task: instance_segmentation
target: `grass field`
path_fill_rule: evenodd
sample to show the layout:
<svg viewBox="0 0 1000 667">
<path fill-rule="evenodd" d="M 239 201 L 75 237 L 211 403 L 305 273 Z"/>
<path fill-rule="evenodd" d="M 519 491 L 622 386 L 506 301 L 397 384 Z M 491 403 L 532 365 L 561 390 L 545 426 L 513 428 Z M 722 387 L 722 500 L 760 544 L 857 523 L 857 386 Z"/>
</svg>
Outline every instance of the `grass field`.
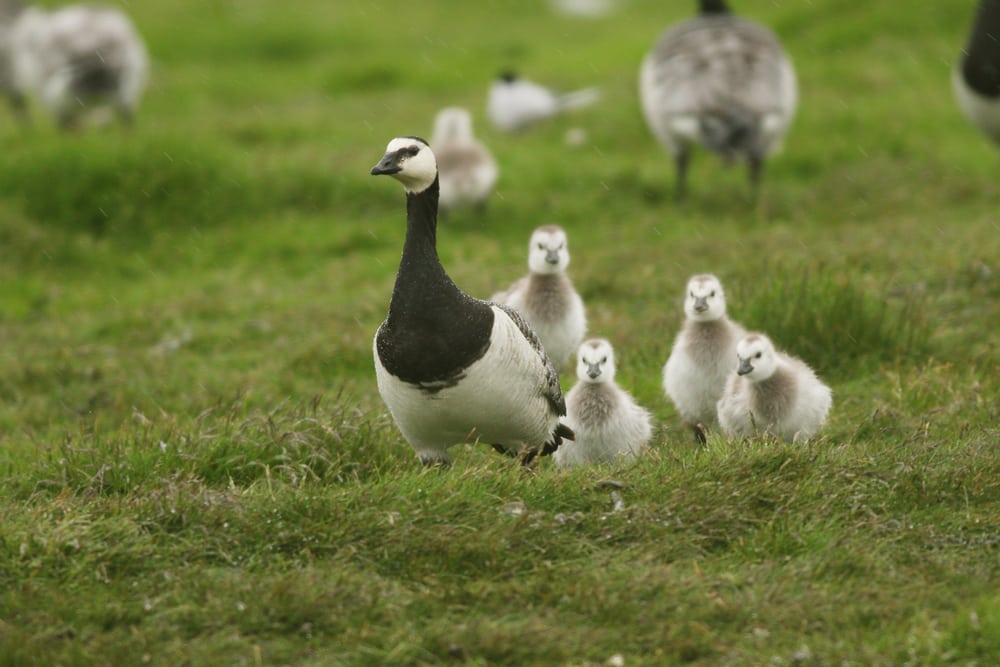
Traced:
<svg viewBox="0 0 1000 667">
<path fill-rule="evenodd" d="M 733 0 L 736 9 L 773 26 L 796 62 L 801 109 L 784 148 L 767 166 L 761 202 L 750 202 L 743 173 L 699 152 L 692 163 L 689 199 L 674 202 L 672 166 L 641 120 L 636 89 L 639 62 L 658 34 L 695 4 L 626 0 L 619 12 L 597 22 L 556 16 L 545 3 L 154 0 L 127 4 L 153 55 L 153 77 L 135 126 L 62 135 L 38 112 L 29 128 L 0 111 L 0 666 L 29 665 L 757 665 L 997 665 L 1000 661 L 1000 154 L 959 115 L 948 76 L 966 34 L 972 0 L 918 4 Z M 423 470 L 390 420 L 376 390 L 370 341 L 386 310 L 405 229 L 399 184 L 367 175 L 392 136 L 428 133 L 437 108 L 466 105 L 502 167 L 498 193 L 485 214 L 457 213 L 438 229 L 441 259 L 459 286 L 483 297 L 524 273 L 530 230 L 552 221 L 568 229 L 573 257 L 570 273 L 587 304 L 591 332 L 616 345 L 619 382 L 657 417 L 655 450 L 632 467 L 559 471 L 546 459 L 530 474 L 485 447 L 457 446 L 451 470 Z M 834 408 L 823 436 L 805 446 L 711 439 L 698 451 L 661 390 L 661 369 L 681 320 L 681 294 L 688 275 L 709 270 L 721 276 L 732 316 L 809 361 L 834 390 Z M 606 95 L 598 105 L 513 137 L 490 130 L 482 110 L 489 79 L 505 65 L 564 89 L 600 84 Z M 568 148 L 563 137 L 571 126 L 585 129 L 588 143 Z M 605 479 L 623 484 L 615 504 Z"/>
</svg>

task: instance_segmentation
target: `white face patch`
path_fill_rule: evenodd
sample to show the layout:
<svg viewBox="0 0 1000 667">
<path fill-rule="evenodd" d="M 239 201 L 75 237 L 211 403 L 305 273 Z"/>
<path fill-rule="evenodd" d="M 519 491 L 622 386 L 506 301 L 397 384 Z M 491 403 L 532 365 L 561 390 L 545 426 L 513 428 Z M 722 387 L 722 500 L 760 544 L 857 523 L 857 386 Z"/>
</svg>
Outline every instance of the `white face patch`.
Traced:
<svg viewBox="0 0 1000 667">
<path fill-rule="evenodd" d="M 749 363 L 753 370 L 743 376 L 752 381 L 762 381 L 772 376 L 777 367 L 777 361 L 775 349 L 770 339 L 761 334 L 750 334 L 739 341 L 737 345 L 737 364 Z"/>
<path fill-rule="evenodd" d="M 415 149 L 416 153 L 409 155 L 402 154 L 397 164 L 401 171 L 391 175 L 402 183 L 408 193 L 417 193 L 426 190 L 434 181 L 437 176 L 437 168 L 436 159 L 430 147 L 416 139 L 402 137 L 391 140 L 387 146 L 386 153 L 388 154 L 403 150 L 411 151 Z"/>
<path fill-rule="evenodd" d="M 700 321 L 707 321 L 719 319 L 725 315 L 726 309 L 725 297 L 721 284 L 718 279 L 710 275 L 703 275 L 692 278 L 687 285 L 684 308 L 688 318 Z"/>
<path fill-rule="evenodd" d="M 529 268 L 533 273 L 547 274 L 565 271 L 570 261 L 566 235 L 563 229 L 553 226 L 547 226 L 535 230 L 531 238 L 529 246 Z"/>
<path fill-rule="evenodd" d="M 593 339 L 582 343 L 578 350 L 577 376 L 581 381 L 595 383 L 613 381 L 616 370 L 613 348 L 608 341 L 601 339 Z"/>
<path fill-rule="evenodd" d="M 472 140 L 473 136 L 471 115 L 466 109 L 459 107 L 447 107 L 439 111 L 435 119 L 431 143 L 435 145 L 440 142 L 453 141 L 463 142 Z"/>
</svg>

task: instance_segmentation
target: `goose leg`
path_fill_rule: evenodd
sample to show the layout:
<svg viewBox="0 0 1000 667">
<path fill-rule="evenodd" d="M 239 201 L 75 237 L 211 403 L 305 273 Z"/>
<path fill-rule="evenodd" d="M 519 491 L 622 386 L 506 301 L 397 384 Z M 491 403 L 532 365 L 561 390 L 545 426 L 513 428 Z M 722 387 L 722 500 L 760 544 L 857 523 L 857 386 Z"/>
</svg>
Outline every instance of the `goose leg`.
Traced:
<svg viewBox="0 0 1000 667">
<path fill-rule="evenodd" d="M 686 194 L 686 180 L 689 161 L 689 150 L 687 146 L 683 146 L 674 157 L 675 163 L 676 178 L 675 185 L 675 196 L 677 200 L 681 200 L 685 198 Z"/>
</svg>

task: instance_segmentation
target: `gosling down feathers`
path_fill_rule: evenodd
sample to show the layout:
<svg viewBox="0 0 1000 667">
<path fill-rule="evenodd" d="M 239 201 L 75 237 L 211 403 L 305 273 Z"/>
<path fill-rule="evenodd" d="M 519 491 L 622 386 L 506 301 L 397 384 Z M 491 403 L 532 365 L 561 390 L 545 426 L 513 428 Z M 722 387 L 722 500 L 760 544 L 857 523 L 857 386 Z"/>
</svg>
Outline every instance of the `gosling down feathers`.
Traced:
<svg viewBox="0 0 1000 667">
<path fill-rule="evenodd" d="M 464 206 L 484 208 L 498 178 L 498 166 L 490 151 L 474 137 L 471 114 L 462 107 L 447 107 L 437 113 L 430 144 L 437 159 L 440 185 L 439 203 L 442 209 L 452 209 Z"/>
<path fill-rule="evenodd" d="M 526 464 L 539 454 L 550 454 L 573 433 L 558 420 L 567 411 L 556 373 L 538 340 L 523 318 L 512 309 L 472 298 L 454 284 L 441 265 L 435 245 L 440 181 L 435 156 L 428 144 L 417 136 L 391 139 L 383 157 L 371 170 L 371 175 L 389 175 L 402 183 L 406 192 L 407 227 L 403 250 L 387 315 L 372 341 L 379 392 L 404 436 L 424 465 L 450 464 L 449 446 L 466 441 L 481 441 L 510 454 L 520 454 Z"/>
<path fill-rule="evenodd" d="M 556 370 L 560 372 L 583 340 L 586 330 L 586 318 L 583 302 L 566 273 L 570 260 L 566 232 L 558 225 L 544 225 L 534 230 L 529 243 L 529 273 L 514 283 L 505 291 L 494 294 L 491 301 L 508 306 L 518 311 L 528 322 L 537 335 Z"/>
<path fill-rule="evenodd" d="M 804 442 L 813 437 L 824 424 L 832 404 L 831 389 L 821 382 L 810 367 L 799 359 L 777 351 L 768 337 L 758 333 L 750 333 L 739 342 L 737 348 L 737 364 L 730 376 L 718 405 L 718 417 L 722 431 L 730 436 L 745 437 L 757 434 L 769 434 L 787 442 Z"/>
<path fill-rule="evenodd" d="M 513 73 L 508 71 L 503 73 L 492 83 L 488 93 L 487 106 L 488 117 L 496 128 L 507 132 L 519 130 L 538 122 L 564 112 L 589 106 L 600 98 L 600 91 L 596 88 L 588 88 L 569 93 L 559 94 L 542 85 L 519 77 Z"/>
<path fill-rule="evenodd" d="M 724 290 L 718 278 L 710 274 L 694 275 L 688 282 L 684 305 L 686 318 L 663 369 L 663 384 L 665 392 L 672 401 L 683 420 L 693 429 L 696 439 L 704 443 L 706 428 L 716 424 L 716 406 L 731 371 L 737 343 L 745 333 L 743 327 L 727 318 Z"/>
<path fill-rule="evenodd" d="M 732 14 L 724 0 L 700 0 L 700 15 L 675 25 L 662 34 L 641 65 L 639 87 L 643 113 L 652 132 L 674 159 L 676 171 L 676 192 L 679 197 L 684 196 L 691 145 L 699 144 L 728 160 L 743 159 L 747 161 L 751 186 L 757 191 L 765 158 L 778 149 L 793 119 L 797 104 L 797 85 L 793 65 L 775 36 L 767 27 Z"/>
<path fill-rule="evenodd" d="M 27 94 L 34 96 L 43 108 L 52 115 L 63 128 L 72 127 L 83 112 L 91 108 L 110 106 L 124 123 L 131 121 L 146 83 L 149 58 L 142 40 L 126 15 L 115 8 L 86 5 L 71 5 L 50 11 L 35 7 L 25 7 L 8 26 L 5 41 L 8 49 L 11 96 L 14 101 Z"/>
<path fill-rule="evenodd" d="M 1000 0 L 981 0 L 972 23 L 966 46 L 952 74 L 953 90 L 960 109 L 975 126 L 992 141 L 1000 144 Z"/>
<path fill-rule="evenodd" d="M 592 339 L 583 343 L 578 350 L 577 373 L 579 380 L 566 396 L 567 408 L 566 424 L 575 432 L 574 442 L 563 444 L 552 457 L 555 463 L 562 467 L 599 463 L 611 463 L 634 459 L 645 451 L 652 434 L 651 417 L 648 411 L 636 404 L 632 396 L 617 385 L 614 378 L 616 370 L 613 347 L 606 339 Z"/>
</svg>

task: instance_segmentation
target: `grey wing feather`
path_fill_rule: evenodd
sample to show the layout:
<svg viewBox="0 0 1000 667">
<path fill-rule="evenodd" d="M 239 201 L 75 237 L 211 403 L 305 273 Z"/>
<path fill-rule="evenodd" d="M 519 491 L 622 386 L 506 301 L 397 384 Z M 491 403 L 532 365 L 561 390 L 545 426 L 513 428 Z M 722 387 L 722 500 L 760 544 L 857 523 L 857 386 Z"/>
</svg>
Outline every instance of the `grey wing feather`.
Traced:
<svg viewBox="0 0 1000 667">
<path fill-rule="evenodd" d="M 546 384 L 545 395 L 556 411 L 557 415 L 566 416 L 566 405 L 559 381 L 559 376 L 536 334 L 524 318 L 514 308 L 501 304 L 495 304 L 507 314 L 518 327 L 522 333 L 542 360 L 546 370 Z"/>
</svg>

